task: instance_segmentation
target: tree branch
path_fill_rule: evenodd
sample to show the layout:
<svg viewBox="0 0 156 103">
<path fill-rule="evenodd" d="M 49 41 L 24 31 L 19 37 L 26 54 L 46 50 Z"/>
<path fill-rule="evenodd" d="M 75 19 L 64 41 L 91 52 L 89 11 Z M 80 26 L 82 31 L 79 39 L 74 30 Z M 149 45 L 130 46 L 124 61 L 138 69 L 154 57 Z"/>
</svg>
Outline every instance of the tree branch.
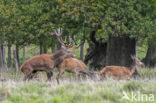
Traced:
<svg viewBox="0 0 156 103">
<path fill-rule="evenodd" d="M 98 42 L 95 37 L 97 30 L 101 28 L 101 25 L 99 25 L 93 28 L 95 29 L 92 31 L 91 30 L 90 37 L 91 41 L 96 44 L 99 44 L 99 40 Z"/>
</svg>

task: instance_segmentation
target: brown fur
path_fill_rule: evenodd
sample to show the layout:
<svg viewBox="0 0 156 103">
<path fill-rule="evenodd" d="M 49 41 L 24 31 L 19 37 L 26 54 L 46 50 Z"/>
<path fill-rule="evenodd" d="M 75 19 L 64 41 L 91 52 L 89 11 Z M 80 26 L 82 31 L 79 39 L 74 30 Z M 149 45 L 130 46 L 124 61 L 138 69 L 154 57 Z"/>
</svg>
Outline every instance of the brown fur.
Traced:
<svg viewBox="0 0 156 103">
<path fill-rule="evenodd" d="M 80 74 L 81 73 L 82 73 L 86 74 L 92 78 L 94 75 L 95 74 L 90 71 L 89 70 L 87 67 L 82 61 L 75 58 L 65 58 L 63 62 L 62 63 L 58 65 L 58 69 L 59 73 L 57 76 L 57 81 L 59 85 L 59 79 L 61 75 L 64 75 L 62 74 L 66 71 L 71 72 L 76 74 L 77 80 L 79 78 Z"/>
<path fill-rule="evenodd" d="M 114 77 L 118 79 L 130 79 L 133 73 L 135 72 L 137 64 L 138 65 L 143 65 L 143 66 L 145 65 L 136 58 L 137 57 L 132 56 L 131 55 L 133 62 L 130 68 L 119 66 L 107 66 L 105 67 L 100 71 L 101 79 L 108 77 Z"/>
<path fill-rule="evenodd" d="M 33 57 L 24 62 L 20 68 L 21 70 L 24 74 L 25 75 L 24 80 L 28 80 L 33 78 L 35 75 L 37 71 L 45 71 L 47 74 L 47 79 L 50 80 L 51 80 L 52 72 L 53 68 L 59 64 L 65 59 L 63 58 L 74 57 L 74 56 L 71 52 L 66 50 L 67 49 L 61 49 L 52 54 L 44 54 L 36 56 Z"/>
<path fill-rule="evenodd" d="M 131 74 L 131 72 L 128 68 L 119 66 L 108 66 L 104 68 L 100 71 L 100 75 L 106 77 L 115 77 L 121 79 L 125 79 L 123 78 L 129 79 L 129 78 Z"/>
</svg>

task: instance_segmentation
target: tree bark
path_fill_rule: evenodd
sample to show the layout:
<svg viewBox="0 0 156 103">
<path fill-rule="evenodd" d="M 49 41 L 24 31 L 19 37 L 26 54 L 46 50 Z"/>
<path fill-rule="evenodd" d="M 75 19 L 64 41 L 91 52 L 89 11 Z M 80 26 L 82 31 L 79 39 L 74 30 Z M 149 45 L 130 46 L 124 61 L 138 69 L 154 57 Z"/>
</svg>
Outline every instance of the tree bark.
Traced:
<svg viewBox="0 0 156 103">
<path fill-rule="evenodd" d="M 156 41 L 151 42 L 153 43 L 149 43 L 148 49 L 146 55 L 146 56 L 143 60 L 143 61 L 145 65 L 145 66 L 150 67 L 156 67 Z"/>
<path fill-rule="evenodd" d="M 131 55 L 136 55 L 136 43 L 135 39 L 132 39 L 128 37 L 112 37 L 110 36 L 108 41 L 107 56 L 107 60 L 106 64 L 109 65 L 114 65 L 123 66 L 130 67 L 132 63 Z"/>
<path fill-rule="evenodd" d="M 16 55 L 17 52 L 15 48 L 14 48 L 13 52 L 14 56 L 14 62 L 16 70 L 16 74 L 18 71 L 18 70 L 19 66 L 18 68 L 19 63 L 17 57 L 17 53 Z"/>
<path fill-rule="evenodd" d="M 84 57 L 83 59 L 84 55 L 84 42 L 80 47 L 80 60 L 84 61 Z M 80 44 L 83 42 L 82 39 Z"/>
<path fill-rule="evenodd" d="M 2 74 L 3 65 L 2 52 L 1 45 L 2 47 L 2 42 L 0 40 L 0 81 L 2 77 L 2 75 L 1 72 Z"/>
<path fill-rule="evenodd" d="M 133 39 L 128 37 L 113 37 L 109 36 L 108 45 L 107 51 L 106 64 L 106 65 L 110 66 L 108 65 L 114 65 L 121 66 L 130 67 L 132 64 L 132 60 L 131 55 L 136 55 L 136 41 L 133 37 Z M 140 77 L 140 76 L 137 71 L 138 70 L 136 70 L 133 75 L 133 77 Z"/>
<path fill-rule="evenodd" d="M 0 73 L 1 71 L 4 67 L 3 58 L 3 54 L 2 45 L 3 47 L 1 40 L 0 43 Z"/>
<path fill-rule="evenodd" d="M 43 54 L 43 46 L 41 42 L 40 45 L 40 54 Z"/>
<path fill-rule="evenodd" d="M 95 44 L 90 44 L 88 49 L 87 50 L 87 54 L 86 54 L 84 62 L 87 64 L 89 61 L 90 63 L 90 68 L 95 69 L 99 69 L 99 70 L 105 66 L 106 64 L 106 56 L 107 44 L 106 42 L 102 42 L 102 39 L 101 41 L 96 39 L 95 36 L 98 29 L 102 27 L 99 25 L 93 29 L 90 34 L 90 37 L 91 41 Z"/>
<path fill-rule="evenodd" d="M 25 60 L 25 45 L 23 48 L 23 60 Z"/>
<path fill-rule="evenodd" d="M 43 47 L 43 53 L 47 53 L 47 46 L 45 44 Z"/>
<path fill-rule="evenodd" d="M 20 46 L 16 45 L 16 49 L 15 52 L 16 50 L 17 61 L 19 64 L 19 47 Z"/>
<path fill-rule="evenodd" d="M 7 69 L 7 65 L 6 56 L 6 47 L 4 45 L 2 51 L 3 49 L 3 60 L 4 68 Z"/>
<path fill-rule="evenodd" d="M 8 68 L 10 68 L 12 64 L 11 59 L 11 46 L 9 42 L 8 47 Z"/>
<path fill-rule="evenodd" d="M 107 43 L 102 43 L 99 45 L 94 45 L 96 46 L 90 45 L 89 48 L 87 50 L 87 56 L 86 54 L 84 62 L 87 64 L 89 60 L 90 62 L 90 68 L 97 70 L 101 70 L 101 67 L 102 69 L 105 65 L 106 67 L 106 57 Z"/>
</svg>

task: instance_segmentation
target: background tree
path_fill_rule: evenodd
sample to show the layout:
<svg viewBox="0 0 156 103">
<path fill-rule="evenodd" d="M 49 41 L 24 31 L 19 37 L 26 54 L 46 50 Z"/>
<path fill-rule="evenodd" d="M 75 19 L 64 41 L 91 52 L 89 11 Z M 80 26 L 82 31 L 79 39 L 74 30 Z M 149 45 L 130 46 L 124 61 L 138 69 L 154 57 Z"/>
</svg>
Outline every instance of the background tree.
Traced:
<svg viewBox="0 0 156 103">
<path fill-rule="evenodd" d="M 136 43 L 148 42 L 144 44 L 148 45 L 150 46 L 146 56 L 144 60 L 147 65 L 155 65 L 154 59 L 151 57 L 156 57 L 152 54 L 155 54 L 155 43 L 153 43 L 155 35 L 155 16 L 155 12 L 154 1 L 146 0 L 142 1 L 138 0 L 128 1 L 130 0 L 118 0 L 112 1 L 108 0 L 102 1 L 92 0 L 88 1 L 84 0 L 56 0 L 52 1 L 48 0 L 29 0 L 25 1 L 19 0 L 12 0 L 8 1 L 4 0 L 0 0 L 0 9 L 1 13 L 0 20 L 0 38 L 2 45 L 8 45 L 8 65 L 10 68 L 11 62 L 11 48 L 16 47 L 17 59 L 22 57 L 18 57 L 18 50 L 28 45 L 34 45 L 40 47 L 40 54 L 46 53 L 50 47 L 54 51 L 59 48 L 58 44 L 56 39 L 49 34 L 54 30 L 59 27 L 63 28 L 63 39 L 69 42 L 72 37 L 74 44 L 80 44 L 86 41 L 89 45 L 88 51 L 85 57 L 85 63 L 89 63 L 91 68 L 101 69 L 103 67 L 107 65 L 115 65 L 130 66 L 132 61 L 130 55 L 136 55 Z M 80 50 L 81 58 L 83 61 L 83 44 Z M 20 60 L 20 64 L 22 63 Z"/>
<path fill-rule="evenodd" d="M 147 13 L 149 17 L 150 19 L 151 17 L 151 21 L 152 20 L 154 24 L 151 23 L 151 25 L 148 29 L 150 33 L 149 34 L 147 38 L 147 42 L 148 48 L 145 58 L 144 57 L 143 61 L 147 67 L 155 67 L 156 65 L 156 40 L 155 42 L 156 38 L 156 28 L 155 30 L 156 23 L 156 8 L 155 10 L 156 6 L 156 1 L 152 0 L 150 4 L 152 7 L 152 8 L 147 11 Z"/>
</svg>

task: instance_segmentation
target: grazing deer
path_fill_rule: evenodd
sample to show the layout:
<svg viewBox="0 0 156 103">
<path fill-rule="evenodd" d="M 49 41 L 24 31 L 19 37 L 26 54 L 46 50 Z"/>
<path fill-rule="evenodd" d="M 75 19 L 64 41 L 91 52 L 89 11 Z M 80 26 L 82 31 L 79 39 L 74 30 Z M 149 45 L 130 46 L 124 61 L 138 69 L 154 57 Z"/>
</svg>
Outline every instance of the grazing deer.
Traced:
<svg viewBox="0 0 156 103">
<path fill-rule="evenodd" d="M 131 56 L 131 57 L 133 61 L 133 62 L 130 68 L 119 66 L 107 66 L 105 67 L 100 71 L 101 79 L 108 77 L 115 77 L 119 79 L 130 79 L 131 78 L 133 73 L 135 72 L 136 68 L 137 65 L 141 65 L 144 66 L 144 64 L 134 56 Z"/>
<path fill-rule="evenodd" d="M 47 75 L 47 80 L 51 80 L 52 74 L 53 76 L 52 72 L 53 68 L 57 66 L 59 64 L 66 58 L 71 57 L 75 57 L 73 53 L 67 49 L 73 46 L 72 45 L 68 45 L 65 43 L 63 41 L 61 37 L 62 31 L 61 33 L 61 29 L 59 29 L 55 31 L 52 35 L 54 35 L 55 34 L 58 40 L 61 44 L 61 49 L 51 54 L 44 54 L 36 56 L 33 57 L 25 61 L 20 68 L 20 69 L 24 74 L 25 75 L 23 80 L 27 80 L 31 79 L 36 76 L 36 72 L 41 71 L 45 71 Z"/>
<path fill-rule="evenodd" d="M 76 74 L 76 78 L 79 79 L 80 75 L 80 73 L 83 73 L 87 75 L 93 79 L 95 80 L 96 78 L 94 73 L 89 70 L 85 64 L 81 61 L 75 58 L 65 58 L 62 63 L 60 63 L 57 67 L 59 72 L 56 79 L 57 79 L 57 83 L 59 84 L 59 80 L 60 76 L 62 76 L 65 71 L 71 72 Z"/>
</svg>

